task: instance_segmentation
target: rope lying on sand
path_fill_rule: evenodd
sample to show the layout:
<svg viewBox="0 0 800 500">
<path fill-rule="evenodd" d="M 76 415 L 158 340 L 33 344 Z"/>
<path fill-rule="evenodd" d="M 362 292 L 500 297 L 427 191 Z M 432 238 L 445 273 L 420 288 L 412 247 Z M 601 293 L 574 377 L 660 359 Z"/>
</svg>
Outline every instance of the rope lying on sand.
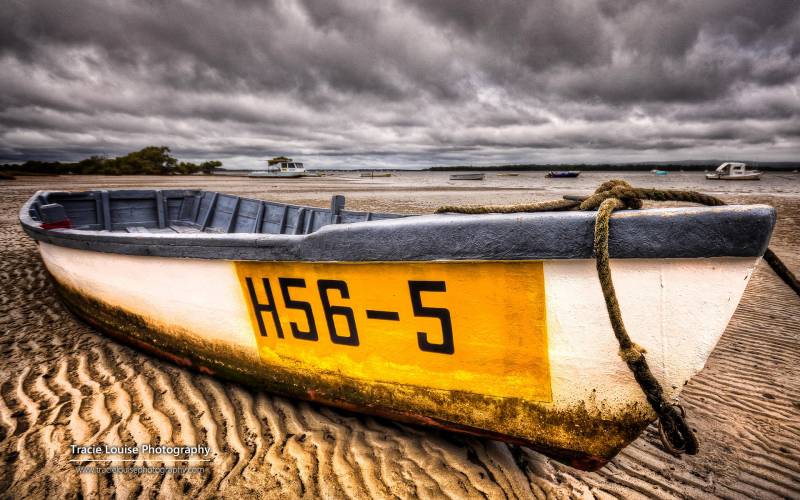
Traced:
<svg viewBox="0 0 800 500">
<path fill-rule="evenodd" d="M 608 247 L 610 215 L 617 209 L 638 209 L 642 207 L 642 200 L 663 201 L 681 201 L 713 206 L 726 205 L 723 201 L 715 197 L 691 191 L 634 188 L 623 180 L 612 180 L 602 183 L 591 196 L 583 200 L 567 199 L 525 204 L 505 205 L 441 206 L 435 213 L 452 213 L 475 214 L 581 210 L 597 210 L 594 234 L 594 249 L 597 271 L 613 331 L 620 347 L 620 355 L 627 364 L 659 419 L 659 433 L 666 450 L 676 456 L 684 453 L 692 455 L 698 452 L 698 441 L 686 422 L 683 408 L 667 401 L 664 396 L 663 389 L 650 370 L 645 358 L 645 350 L 632 341 L 624 325 L 610 272 Z M 796 277 L 771 250 L 767 249 L 763 258 L 781 278 L 800 296 L 800 286 Z"/>
<path fill-rule="evenodd" d="M 782 280 L 800 296 L 800 283 L 795 275 L 791 272 L 774 252 L 769 247 L 765 252 L 764 259 Z"/>
</svg>

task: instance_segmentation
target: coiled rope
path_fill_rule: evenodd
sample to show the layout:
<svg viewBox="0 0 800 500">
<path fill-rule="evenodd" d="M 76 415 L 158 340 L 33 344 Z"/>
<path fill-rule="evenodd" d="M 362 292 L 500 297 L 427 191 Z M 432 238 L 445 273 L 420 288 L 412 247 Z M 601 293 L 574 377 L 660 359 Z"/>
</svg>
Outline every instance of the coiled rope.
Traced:
<svg viewBox="0 0 800 500">
<path fill-rule="evenodd" d="M 644 355 L 646 351 L 631 340 L 623 322 L 610 271 L 608 246 L 609 238 L 609 220 L 614 210 L 642 208 L 642 200 L 663 201 L 681 201 L 713 206 L 726 205 L 723 201 L 715 197 L 691 191 L 634 188 L 622 180 L 610 180 L 600 185 L 590 197 L 583 199 L 569 198 L 528 204 L 498 205 L 441 206 L 435 213 L 481 214 L 577 210 L 597 210 L 594 232 L 594 250 L 598 275 L 612 328 L 620 348 L 619 354 L 629 367 L 650 405 L 658 416 L 660 438 L 666 450 L 677 457 L 683 453 L 691 455 L 698 453 L 698 440 L 686 422 L 684 408 L 666 400 L 662 387 L 652 374 Z M 767 249 L 763 258 L 787 285 L 800 295 L 800 286 L 796 277 L 771 250 Z"/>
</svg>

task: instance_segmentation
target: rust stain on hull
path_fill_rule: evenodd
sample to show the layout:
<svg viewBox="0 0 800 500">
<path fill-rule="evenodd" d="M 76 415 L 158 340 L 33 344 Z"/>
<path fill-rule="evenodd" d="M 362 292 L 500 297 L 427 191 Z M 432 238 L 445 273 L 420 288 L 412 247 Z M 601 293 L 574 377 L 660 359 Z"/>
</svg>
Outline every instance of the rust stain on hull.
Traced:
<svg viewBox="0 0 800 500">
<path fill-rule="evenodd" d="M 88 323 L 124 343 L 182 366 L 247 385 L 256 389 L 307 400 L 348 410 L 451 431 L 494 439 L 526 446 L 581 470 L 597 470 L 640 434 L 653 419 L 647 408 L 632 404 L 613 418 L 600 418 L 581 404 L 567 409 L 556 409 L 532 402 L 509 398 L 500 399 L 466 392 L 429 390 L 425 388 L 361 382 L 336 374 L 310 374 L 300 369 L 296 371 L 269 365 L 260 360 L 256 352 L 249 354 L 230 346 L 200 341 L 178 328 L 155 325 L 146 318 L 107 304 L 53 280 L 60 295 L 71 311 Z"/>
</svg>

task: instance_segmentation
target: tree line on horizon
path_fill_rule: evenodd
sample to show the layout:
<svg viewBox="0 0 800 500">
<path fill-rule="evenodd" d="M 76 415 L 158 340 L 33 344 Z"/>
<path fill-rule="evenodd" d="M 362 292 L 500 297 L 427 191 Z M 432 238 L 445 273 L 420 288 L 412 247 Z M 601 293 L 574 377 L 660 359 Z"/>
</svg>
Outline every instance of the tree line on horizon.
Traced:
<svg viewBox="0 0 800 500">
<path fill-rule="evenodd" d="M 222 166 L 222 162 L 216 160 L 206 161 L 199 164 L 179 160 L 170 154 L 170 148 L 165 146 L 148 146 L 140 150 L 115 158 L 109 158 L 102 156 L 94 156 L 75 162 L 49 162 L 32 160 L 19 164 L 0 165 L 0 172 L 6 175 L 45 174 L 114 175 L 188 175 L 198 173 L 211 174 L 218 168 Z"/>
</svg>

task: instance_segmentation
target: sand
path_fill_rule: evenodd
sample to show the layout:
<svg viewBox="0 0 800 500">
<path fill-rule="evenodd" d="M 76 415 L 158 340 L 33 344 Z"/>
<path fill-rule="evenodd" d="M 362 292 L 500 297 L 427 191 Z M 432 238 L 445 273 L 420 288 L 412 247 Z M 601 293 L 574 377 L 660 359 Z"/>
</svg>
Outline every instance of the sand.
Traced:
<svg viewBox="0 0 800 500">
<path fill-rule="evenodd" d="M 800 497 L 800 300 L 763 264 L 759 266 L 727 330 L 704 370 L 688 384 L 681 399 L 702 442 L 700 455 L 676 459 L 663 452 L 653 425 L 599 473 L 578 472 L 530 450 L 498 442 L 409 426 L 258 392 L 177 367 L 111 341 L 73 317 L 58 301 L 32 241 L 23 234 L 16 217 L 20 206 L 36 189 L 78 190 L 96 187 L 203 187 L 254 197 L 325 206 L 333 193 L 346 194 L 349 208 L 412 213 L 430 211 L 440 204 L 537 201 L 568 193 L 586 194 L 610 173 L 589 174 L 575 180 L 545 180 L 539 172 L 504 178 L 489 173 L 484 183 L 448 182 L 446 173 L 408 173 L 386 178 L 362 179 L 354 173 L 322 178 L 278 181 L 209 177 L 23 177 L 0 184 L 0 497 L 137 497 L 212 496 L 404 498 L 477 497 L 603 497 L 735 497 L 780 498 Z M 770 203 L 778 208 L 779 220 L 771 246 L 797 274 L 800 269 L 800 174 L 768 174 L 764 181 L 745 183 L 703 181 L 701 173 L 675 173 L 660 179 L 645 173 L 622 175 L 635 185 L 703 189 L 729 201 Z M 78 474 L 69 454 L 69 444 L 123 442 L 183 444 L 208 443 L 216 457 L 202 474 Z"/>
</svg>

